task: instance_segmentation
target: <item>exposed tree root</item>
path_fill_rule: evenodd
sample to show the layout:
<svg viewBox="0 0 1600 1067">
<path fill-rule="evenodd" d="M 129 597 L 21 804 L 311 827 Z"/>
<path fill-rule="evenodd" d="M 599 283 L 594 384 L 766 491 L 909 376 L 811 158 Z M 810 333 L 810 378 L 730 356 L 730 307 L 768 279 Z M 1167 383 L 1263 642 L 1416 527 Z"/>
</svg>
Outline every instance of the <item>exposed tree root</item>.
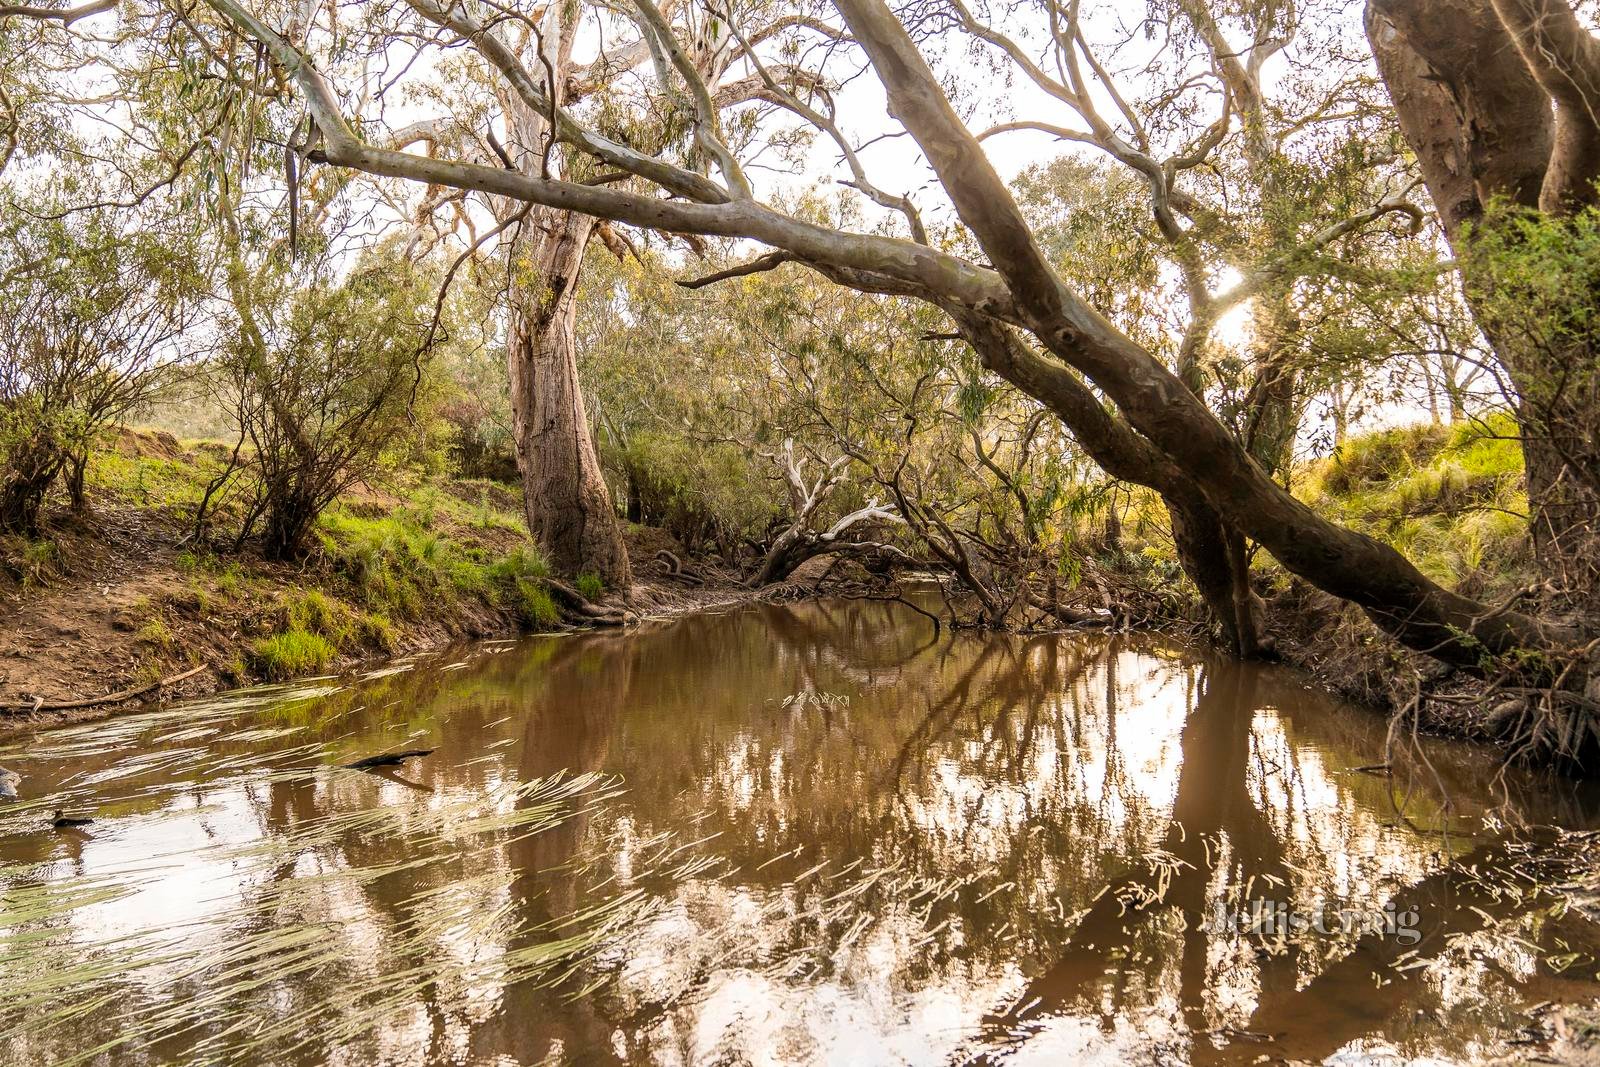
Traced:
<svg viewBox="0 0 1600 1067">
<path fill-rule="evenodd" d="M 605 626 L 624 626 L 637 621 L 637 616 L 627 609 L 595 603 L 591 601 L 575 588 L 556 578 L 546 577 L 541 581 L 557 598 L 566 612 L 584 625 Z"/>
</svg>

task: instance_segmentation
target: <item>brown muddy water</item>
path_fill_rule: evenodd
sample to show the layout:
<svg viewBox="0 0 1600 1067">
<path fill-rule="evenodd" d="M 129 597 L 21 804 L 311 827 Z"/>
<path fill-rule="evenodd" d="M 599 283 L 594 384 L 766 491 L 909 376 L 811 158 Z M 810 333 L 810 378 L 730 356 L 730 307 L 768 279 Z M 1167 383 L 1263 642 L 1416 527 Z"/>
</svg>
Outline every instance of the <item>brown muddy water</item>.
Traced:
<svg viewBox="0 0 1600 1067">
<path fill-rule="evenodd" d="M 1154 642 L 1083 636 L 941 635 L 903 606 L 858 601 L 751 607 L 609 633 L 483 645 L 369 677 L 245 691 L 103 722 L 52 730 L 0 747 L 0 764 L 21 773 L 20 800 L 0 808 L 0 1063 L 963 1063 L 1406 1062 L 1473 1062 L 1510 1052 L 1536 1004 L 1594 1000 L 1600 940 L 1592 920 L 1533 888 L 1552 827 L 1589 828 L 1600 805 L 1574 783 L 1514 774 L 1497 783 L 1484 753 L 1439 743 L 1392 779 L 1351 770 L 1382 760 L 1384 722 L 1312 691 L 1290 672 L 1234 667 Z M 397 771 L 363 772 L 339 764 L 405 746 L 437 749 Z M 54 808 L 95 819 L 80 831 L 51 828 Z"/>
</svg>

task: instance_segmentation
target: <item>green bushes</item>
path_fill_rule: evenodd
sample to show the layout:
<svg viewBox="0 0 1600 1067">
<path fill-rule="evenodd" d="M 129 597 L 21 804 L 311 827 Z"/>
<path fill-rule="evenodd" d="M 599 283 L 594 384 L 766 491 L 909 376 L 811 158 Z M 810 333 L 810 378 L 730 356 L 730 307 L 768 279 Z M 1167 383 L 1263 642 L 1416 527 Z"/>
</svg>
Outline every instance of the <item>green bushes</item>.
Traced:
<svg viewBox="0 0 1600 1067">
<path fill-rule="evenodd" d="M 614 457 L 638 504 L 638 513 L 629 518 L 666 529 L 692 552 L 714 543 L 721 551 L 731 551 L 742 538 L 759 536 L 782 509 L 782 500 L 768 476 L 768 470 L 740 447 L 721 442 L 708 445 L 651 431 L 636 434 L 625 454 Z"/>
</svg>

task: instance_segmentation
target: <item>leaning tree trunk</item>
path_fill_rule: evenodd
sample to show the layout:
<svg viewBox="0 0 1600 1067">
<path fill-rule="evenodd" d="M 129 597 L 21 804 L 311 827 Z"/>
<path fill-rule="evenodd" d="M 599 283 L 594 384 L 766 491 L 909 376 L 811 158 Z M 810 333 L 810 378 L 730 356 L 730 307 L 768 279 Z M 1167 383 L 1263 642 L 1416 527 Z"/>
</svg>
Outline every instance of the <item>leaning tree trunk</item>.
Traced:
<svg viewBox="0 0 1600 1067">
<path fill-rule="evenodd" d="M 1223 521 L 1222 516 L 1187 475 L 1124 422 L 1113 417 L 1091 391 L 1066 366 L 1032 350 L 1002 325 L 953 305 L 944 308 L 956 320 L 963 337 L 978 354 L 983 365 L 1046 406 L 1059 417 L 1081 447 L 1108 475 L 1156 490 L 1167 507 L 1179 564 L 1196 588 L 1225 645 L 1235 655 L 1250 659 L 1272 651 L 1263 633 L 1263 606 L 1249 584 L 1241 534 Z"/>
<path fill-rule="evenodd" d="M 584 250 L 596 221 L 591 217 L 566 212 L 540 210 L 528 225 L 528 247 L 515 251 L 508 356 L 515 443 L 529 529 L 558 573 L 571 576 L 594 573 L 611 589 L 625 591 L 632 582 L 628 556 L 594 446 L 578 378 L 575 344 L 576 290 Z"/>
<path fill-rule="evenodd" d="M 1186 576 L 1191 580 L 1221 634 L 1224 646 L 1238 658 L 1250 659 L 1270 655 L 1274 648 L 1264 633 L 1265 605 L 1251 587 L 1244 535 L 1227 525 L 1198 491 L 1168 485 L 1161 494 L 1169 515 L 1177 558 Z"/>
</svg>

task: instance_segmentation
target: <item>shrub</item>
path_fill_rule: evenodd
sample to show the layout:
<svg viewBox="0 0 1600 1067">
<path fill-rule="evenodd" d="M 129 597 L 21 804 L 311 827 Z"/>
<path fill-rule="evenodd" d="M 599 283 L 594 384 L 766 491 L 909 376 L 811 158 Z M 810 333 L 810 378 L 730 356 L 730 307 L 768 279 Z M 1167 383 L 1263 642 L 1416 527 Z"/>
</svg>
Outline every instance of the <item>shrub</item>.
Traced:
<svg viewBox="0 0 1600 1067">
<path fill-rule="evenodd" d="M 238 396 L 239 436 L 248 436 L 255 446 L 240 471 L 252 502 L 241 540 L 260 522 L 264 554 L 273 559 L 296 559 L 310 546 L 318 517 L 345 489 L 393 461 L 410 435 L 412 409 L 436 332 L 429 331 L 433 289 L 425 272 L 399 254 L 397 247 L 386 245 L 367 251 L 347 271 L 328 256 L 291 269 L 276 261 L 252 274 L 239 267 L 229 273 L 229 289 L 236 321 L 226 360 L 229 396 Z"/>
</svg>

